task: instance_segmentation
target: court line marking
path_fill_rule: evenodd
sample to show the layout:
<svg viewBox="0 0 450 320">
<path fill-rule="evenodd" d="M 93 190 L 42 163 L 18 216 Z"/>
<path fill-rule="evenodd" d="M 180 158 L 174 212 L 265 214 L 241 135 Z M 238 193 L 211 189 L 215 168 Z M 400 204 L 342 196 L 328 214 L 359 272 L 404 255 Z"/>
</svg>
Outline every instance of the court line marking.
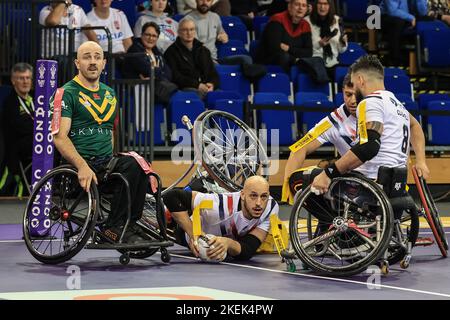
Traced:
<svg viewBox="0 0 450 320">
<path fill-rule="evenodd" d="M 219 264 L 238 267 L 258 270 L 291 275 L 295 276 L 325 280 L 349 283 L 363 285 L 368 287 L 368 283 L 359 281 L 346 279 L 327 277 L 315 275 L 296 273 L 280 270 L 271 269 L 259 267 L 244 265 L 237 264 L 226 262 L 222 262 Z M 416 293 L 425 294 L 450 298 L 450 294 L 447 294 L 429 291 L 420 290 L 400 287 L 386 285 L 380 284 L 374 285 L 373 283 L 373 287 L 378 286 L 382 288 L 404 291 Z M 193 260 L 198 260 L 198 258 L 185 256 L 171 253 L 171 256 Z"/>
</svg>

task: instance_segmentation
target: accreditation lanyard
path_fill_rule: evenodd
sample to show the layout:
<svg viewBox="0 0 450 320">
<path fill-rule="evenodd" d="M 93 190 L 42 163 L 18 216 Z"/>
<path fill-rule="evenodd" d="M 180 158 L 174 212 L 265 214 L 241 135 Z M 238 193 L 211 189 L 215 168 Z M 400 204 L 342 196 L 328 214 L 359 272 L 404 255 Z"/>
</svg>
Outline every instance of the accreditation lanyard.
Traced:
<svg viewBox="0 0 450 320">
<path fill-rule="evenodd" d="M 31 111 L 26 104 L 20 96 L 18 96 L 18 99 L 21 106 L 26 113 L 34 120 L 34 110 L 35 110 L 33 101 L 31 99 L 30 101 Z"/>
</svg>

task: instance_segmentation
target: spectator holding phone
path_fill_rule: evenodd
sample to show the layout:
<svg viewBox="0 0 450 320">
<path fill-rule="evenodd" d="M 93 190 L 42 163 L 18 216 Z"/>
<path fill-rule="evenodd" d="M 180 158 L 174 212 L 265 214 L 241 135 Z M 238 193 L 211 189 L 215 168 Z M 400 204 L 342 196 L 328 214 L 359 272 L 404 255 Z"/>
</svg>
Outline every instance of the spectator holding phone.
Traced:
<svg viewBox="0 0 450 320">
<path fill-rule="evenodd" d="M 338 55 L 347 50 L 348 40 L 347 35 L 345 34 L 340 26 L 340 17 L 335 14 L 334 1 L 328 0 L 315 0 L 311 14 L 304 19 L 311 24 L 311 30 L 313 50 L 313 56 L 323 58 L 325 66 L 327 70 L 329 78 L 334 79 L 334 70 L 338 62 Z"/>
</svg>

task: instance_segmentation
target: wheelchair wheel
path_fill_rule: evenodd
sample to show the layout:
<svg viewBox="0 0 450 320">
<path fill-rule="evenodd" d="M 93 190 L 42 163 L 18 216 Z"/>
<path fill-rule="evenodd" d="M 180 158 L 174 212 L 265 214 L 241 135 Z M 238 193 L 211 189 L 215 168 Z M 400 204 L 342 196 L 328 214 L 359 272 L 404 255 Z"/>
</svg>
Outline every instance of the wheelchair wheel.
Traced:
<svg viewBox="0 0 450 320">
<path fill-rule="evenodd" d="M 417 210 L 405 210 L 398 226 L 395 223 L 394 227 L 392 239 L 388 248 L 388 258 L 389 265 L 393 265 L 399 262 L 404 258 L 407 253 L 407 249 L 408 243 L 411 243 L 411 246 L 414 246 L 418 236 L 419 232 L 419 216 Z"/>
<path fill-rule="evenodd" d="M 195 152 L 197 157 L 196 161 L 201 160 L 203 167 L 214 180 L 222 187 L 230 191 L 238 191 L 242 189 L 245 181 L 248 177 L 255 175 L 261 175 L 268 180 L 268 158 L 264 147 L 259 140 L 254 132 L 240 119 L 226 112 L 213 110 L 202 113 L 195 122 L 193 133 Z"/>
<path fill-rule="evenodd" d="M 27 204 L 23 219 L 23 230 L 24 238 L 27 248 L 36 259 L 46 264 L 56 264 L 69 260 L 83 248 L 95 229 L 99 211 L 98 202 L 99 197 L 96 185 L 92 183 L 89 193 L 85 192 L 79 185 L 77 173 L 74 169 L 67 167 L 61 167 L 51 171 L 40 180 L 35 186 Z M 32 225 L 36 223 L 33 218 L 33 214 L 36 210 L 43 211 L 48 219 L 44 224 L 45 228 L 39 235 L 33 234 Z"/>
<path fill-rule="evenodd" d="M 429 225 L 443 257 L 447 257 L 448 244 L 444 228 L 434 201 L 430 191 L 425 180 L 423 177 L 419 177 L 415 168 L 413 166 L 412 171 L 422 205 L 422 210 Z"/>
<path fill-rule="evenodd" d="M 302 191 L 295 201 L 290 220 L 290 237 L 295 251 L 300 260 L 309 268 L 321 274 L 336 276 L 348 276 L 362 272 L 369 266 L 376 263 L 384 253 L 388 247 L 392 234 L 393 215 L 392 208 L 383 190 L 374 182 L 366 178 L 358 176 L 344 176 L 332 180 L 329 190 L 324 196 L 318 196 L 312 193 L 309 186 Z"/>
</svg>

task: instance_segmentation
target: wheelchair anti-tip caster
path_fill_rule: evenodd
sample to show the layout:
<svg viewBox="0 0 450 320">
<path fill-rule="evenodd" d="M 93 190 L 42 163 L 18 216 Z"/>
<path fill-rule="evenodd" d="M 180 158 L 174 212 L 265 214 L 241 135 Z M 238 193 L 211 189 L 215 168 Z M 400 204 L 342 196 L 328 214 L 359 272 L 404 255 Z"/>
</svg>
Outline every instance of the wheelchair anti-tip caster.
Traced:
<svg viewBox="0 0 450 320">
<path fill-rule="evenodd" d="M 169 263 L 171 259 L 171 257 L 168 251 L 166 250 L 168 249 L 162 248 L 161 251 L 161 258 L 162 262 L 167 263 Z"/>
<path fill-rule="evenodd" d="M 129 253 L 125 253 L 120 256 L 119 260 L 122 265 L 126 265 L 130 262 L 130 258 Z"/>
<path fill-rule="evenodd" d="M 296 266 L 294 262 L 292 261 L 286 261 L 287 271 L 290 272 L 295 272 L 296 270 Z"/>
<path fill-rule="evenodd" d="M 400 267 L 403 269 L 407 269 L 409 267 L 411 258 L 411 255 L 407 255 L 400 263 Z"/>
</svg>

